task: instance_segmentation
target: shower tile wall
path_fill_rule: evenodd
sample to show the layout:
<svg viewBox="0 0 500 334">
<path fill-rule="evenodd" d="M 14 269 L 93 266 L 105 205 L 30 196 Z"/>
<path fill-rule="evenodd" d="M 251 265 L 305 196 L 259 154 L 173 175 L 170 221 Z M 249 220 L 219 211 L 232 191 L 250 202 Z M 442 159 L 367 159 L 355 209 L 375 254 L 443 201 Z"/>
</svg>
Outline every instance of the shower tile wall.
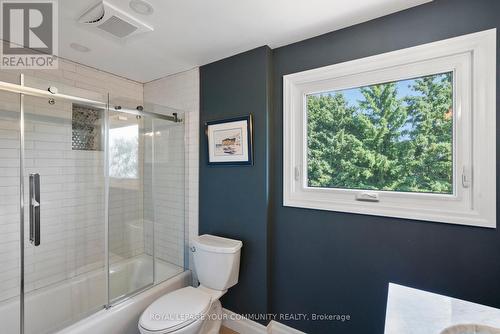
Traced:
<svg viewBox="0 0 500 334">
<path fill-rule="evenodd" d="M 26 122 L 26 153 L 33 158 L 26 161 L 27 170 L 36 163 L 36 171 L 42 175 L 44 190 L 47 194 L 44 199 L 42 242 L 48 247 L 37 249 L 36 257 L 33 256 L 33 247 L 25 240 L 28 259 L 26 269 L 28 290 L 54 283 L 92 269 L 103 267 L 104 259 L 104 209 L 102 203 L 103 188 L 102 171 L 102 152 L 94 151 L 73 151 L 71 145 L 71 103 L 62 104 L 37 106 L 37 113 L 52 117 L 56 116 L 60 124 L 38 121 Z M 2 203 L 0 214 L 0 232 L 2 236 L 0 243 L 0 301 L 13 297 L 18 294 L 19 253 L 13 244 L 18 244 L 19 215 L 16 191 L 18 185 L 19 165 L 18 121 L 2 121 L 0 131 L 0 196 Z M 143 88 L 141 84 L 64 60 L 60 60 L 59 70 L 42 70 L 22 71 L 36 80 L 27 85 L 41 84 L 40 88 L 47 89 L 47 80 L 52 81 L 55 86 L 62 84 L 67 86 L 59 90 L 73 94 L 95 99 L 104 91 L 116 96 L 126 96 L 142 102 Z M 118 212 L 131 210 L 130 201 L 136 202 L 135 196 L 125 192 L 120 193 L 109 206 Z M 18 111 L 18 96 L 1 93 L 0 98 L 1 114 Z M 0 80 L 19 84 L 19 74 L 14 71 L 0 71 Z M 143 245 L 129 251 L 136 254 L 144 251 Z M 140 207 L 132 208 L 132 212 L 141 211 Z M 29 140 L 34 137 L 38 140 Z"/>
</svg>

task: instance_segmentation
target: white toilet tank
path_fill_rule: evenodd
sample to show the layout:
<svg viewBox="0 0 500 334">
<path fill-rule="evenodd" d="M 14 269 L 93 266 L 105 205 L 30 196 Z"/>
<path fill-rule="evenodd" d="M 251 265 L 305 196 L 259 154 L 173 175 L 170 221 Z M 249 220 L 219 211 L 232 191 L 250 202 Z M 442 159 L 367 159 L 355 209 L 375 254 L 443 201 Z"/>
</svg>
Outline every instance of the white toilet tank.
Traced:
<svg viewBox="0 0 500 334">
<path fill-rule="evenodd" d="M 209 235 L 203 235 L 195 238 L 193 242 L 193 254 L 195 270 L 201 285 L 211 289 L 222 291 L 227 290 L 238 282 L 241 249 L 242 245 L 241 241 Z"/>
</svg>

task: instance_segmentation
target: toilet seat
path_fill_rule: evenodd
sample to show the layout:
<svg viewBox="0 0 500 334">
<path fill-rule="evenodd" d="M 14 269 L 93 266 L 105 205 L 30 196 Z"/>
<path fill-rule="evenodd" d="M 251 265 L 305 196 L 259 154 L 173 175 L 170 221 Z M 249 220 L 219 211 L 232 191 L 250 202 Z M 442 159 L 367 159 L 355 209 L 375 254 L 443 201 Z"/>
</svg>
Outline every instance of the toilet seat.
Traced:
<svg viewBox="0 0 500 334">
<path fill-rule="evenodd" d="M 197 321 L 201 321 L 202 316 L 207 312 L 211 304 L 211 296 L 199 289 L 191 287 L 186 287 L 167 294 L 154 301 L 142 314 L 138 325 L 147 332 L 162 334 L 173 332 L 189 325 Z"/>
</svg>

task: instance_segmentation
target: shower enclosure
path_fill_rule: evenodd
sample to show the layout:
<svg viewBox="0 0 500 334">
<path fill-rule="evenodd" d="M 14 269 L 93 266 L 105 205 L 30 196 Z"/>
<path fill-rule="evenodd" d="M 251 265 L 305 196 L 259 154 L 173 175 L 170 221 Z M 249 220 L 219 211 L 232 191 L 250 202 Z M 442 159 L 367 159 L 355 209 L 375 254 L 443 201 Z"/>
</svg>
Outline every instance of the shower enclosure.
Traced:
<svg viewBox="0 0 500 334">
<path fill-rule="evenodd" d="M 184 226 L 184 130 L 183 112 L 163 107 L 100 94 L 20 75 L 19 84 L 0 82 L 0 323 L 5 333 L 52 333 L 104 308 L 108 308 L 156 284 L 183 272 L 185 267 Z"/>
</svg>

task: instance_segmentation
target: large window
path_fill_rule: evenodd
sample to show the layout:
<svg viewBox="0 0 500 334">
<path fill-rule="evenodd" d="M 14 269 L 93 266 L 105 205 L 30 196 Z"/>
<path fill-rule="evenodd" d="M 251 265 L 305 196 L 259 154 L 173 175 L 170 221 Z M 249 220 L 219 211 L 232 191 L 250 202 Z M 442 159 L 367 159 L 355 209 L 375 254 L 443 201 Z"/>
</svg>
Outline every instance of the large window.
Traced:
<svg viewBox="0 0 500 334">
<path fill-rule="evenodd" d="M 292 206 L 491 227 L 496 227 L 495 152 L 495 58 L 496 42 L 495 31 L 487 31 L 290 75 L 284 77 L 284 205 Z"/>
</svg>

